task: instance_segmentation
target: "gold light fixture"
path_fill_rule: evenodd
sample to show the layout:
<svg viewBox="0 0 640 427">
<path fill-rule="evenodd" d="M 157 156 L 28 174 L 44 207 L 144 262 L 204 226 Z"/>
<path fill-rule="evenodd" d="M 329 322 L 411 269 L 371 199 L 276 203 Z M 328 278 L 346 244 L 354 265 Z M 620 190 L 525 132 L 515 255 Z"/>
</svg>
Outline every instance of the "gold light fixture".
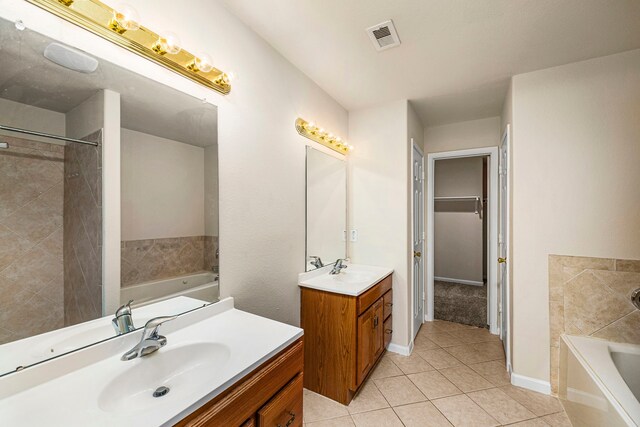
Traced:
<svg viewBox="0 0 640 427">
<path fill-rule="evenodd" d="M 321 128 L 317 126 L 312 122 L 308 122 L 302 118 L 298 118 L 295 123 L 295 127 L 299 134 L 344 155 L 345 155 L 355 148 L 339 137 L 337 137 Z"/>
<path fill-rule="evenodd" d="M 27 1 L 112 42 L 171 70 L 200 84 L 224 94 L 228 94 L 231 89 L 231 73 L 226 73 L 214 67 L 211 58 L 203 53 L 195 55 L 190 53 L 181 47 L 179 39 L 175 34 L 167 32 L 158 34 L 145 27 L 140 25 L 140 18 L 133 7 L 125 5 L 121 5 L 114 9 L 98 0 L 27 0 Z"/>
</svg>

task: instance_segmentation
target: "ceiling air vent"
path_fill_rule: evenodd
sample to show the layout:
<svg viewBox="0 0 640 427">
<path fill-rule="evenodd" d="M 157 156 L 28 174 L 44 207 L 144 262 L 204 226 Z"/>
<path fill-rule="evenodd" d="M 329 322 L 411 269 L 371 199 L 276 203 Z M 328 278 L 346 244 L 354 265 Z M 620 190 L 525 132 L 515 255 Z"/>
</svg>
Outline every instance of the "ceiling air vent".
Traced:
<svg viewBox="0 0 640 427">
<path fill-rule="evenodd" d="M 392 20 L 389 20 L 368 28 L 366 30 L 376 49 L 376 50 L 380 51 L 395 47 L 400 45 L 400 40 L 393 24 Z"/>
</svg>

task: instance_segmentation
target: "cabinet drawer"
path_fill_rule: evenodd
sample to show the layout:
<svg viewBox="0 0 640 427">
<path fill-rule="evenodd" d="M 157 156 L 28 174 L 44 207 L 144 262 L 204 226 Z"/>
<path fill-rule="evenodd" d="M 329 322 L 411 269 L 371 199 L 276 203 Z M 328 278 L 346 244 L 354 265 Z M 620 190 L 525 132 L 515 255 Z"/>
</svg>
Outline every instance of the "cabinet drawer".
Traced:
<svg viewBox="0 0 640 427">
<path fill-rule="evenodd" d="M 392 291 L 390 290 L 384 294 L 383 301 L 384 320 L 385 319 L 386 319 L 390 316 L 392 312 L 393 300 Z"/>
<path fill-rule="evenodd" d="M 258 427 L 297 427 L 302 426 L 303 413 L 303 378 L 302 374 L 298 374 L 291 382 L 280 391 L 277 395 L 258 411 Z"/>
<path fill-rule="evenodd" d="M 357 298 L 357 314 L 359 315 L 366 311 L 373 303 L 383 296 L 386 292 L 390 290 L 392 286 L 392 274 L 383 279 L 371 288 Z"/>
<path fill-rule="evenodd" d="M 392 335 L 392 318 L 390 315 L 384 322 L 383 328 L 384 338 L 384 348 L 387 349 L 391 341 Z"/>
</svg>

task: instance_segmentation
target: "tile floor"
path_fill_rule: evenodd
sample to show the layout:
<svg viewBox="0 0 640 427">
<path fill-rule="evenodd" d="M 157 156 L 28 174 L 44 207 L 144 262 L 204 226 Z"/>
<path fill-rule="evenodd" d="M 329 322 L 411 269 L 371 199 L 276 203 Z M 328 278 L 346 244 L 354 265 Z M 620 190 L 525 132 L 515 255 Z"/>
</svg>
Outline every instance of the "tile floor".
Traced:
<svg viewBox="0 0 640 427">
<path fill-rule="evenodd" d="M 407 357 L 387 352 L 348 407 L 308 390 L 304 390 L 304 422 L 306 427 L 323 427 L 364 426 L 369 427 L 418 426 L 422 427 L 441 426 L 470 426 L 477 427 L 507 425 L 526 427 L 571 426 L 560 403 L 556 398 L 512 386 L 504 367 L 504 355 L 500 340 L 484 329 L 443 321 L 435 321 L 423 325 L 417 337 L 412 355 Z"/>
</svg>

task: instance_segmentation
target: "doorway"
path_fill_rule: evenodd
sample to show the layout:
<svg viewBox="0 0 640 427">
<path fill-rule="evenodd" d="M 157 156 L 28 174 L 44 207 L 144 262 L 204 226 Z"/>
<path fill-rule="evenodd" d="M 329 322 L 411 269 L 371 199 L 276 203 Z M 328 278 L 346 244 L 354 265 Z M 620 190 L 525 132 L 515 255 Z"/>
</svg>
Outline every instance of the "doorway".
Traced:
<svg viewBox="0 0 640 427">
<path fill-rule="evenodd" d="M 457 258 L 462 258 L 466 268 L 473 263 L 471 274 L 459 266 L 449 267 L 449 274 L 453 275 L 457 286 L 474 286 L 476 293 L 486 292 L 486 324 L 492 334 L 500 334 L 500 325 L 498 321 L 498 270 L 497 265 L 498 247 L 498 147 L 481 148 L 429 154 L 427 164 L 427 181 L 428 185 L 427 204 L 427 265 L 426 320 L 436 320 L 435 299 L 435 279 L 453 279 L 447 276 L 446 269 L 439 268 L 439 273 L 445 271 L 444 276 L 436 276 L 436 204 L 441 212 L 453 211 L 466 214 L 461 216 L 442 217 L 450 235 L 457 235 L 461 238 L 469 237 L 464 227 L 475 226 L 474 233 L 479 233 L 474 244 L 477 250 L 479 244 L 479 250 L 473 254 L 474 259 L 471 263 L 468 255 L 457 253 L 455 248 L 451 249 Z M 480 189 L 472 194 L 453 193 L 452 195 L 439 195 L 436 191 L 436 162 L 454 159 L 476 159 L 481 170 L 485 168 L 487 177 L 485 187 L 480 180 Z M 463 216 L 463 223 L 456 225 L 455 221 Z M 482 238 L 485 233 L 486 239 Z"/>
</svg>

